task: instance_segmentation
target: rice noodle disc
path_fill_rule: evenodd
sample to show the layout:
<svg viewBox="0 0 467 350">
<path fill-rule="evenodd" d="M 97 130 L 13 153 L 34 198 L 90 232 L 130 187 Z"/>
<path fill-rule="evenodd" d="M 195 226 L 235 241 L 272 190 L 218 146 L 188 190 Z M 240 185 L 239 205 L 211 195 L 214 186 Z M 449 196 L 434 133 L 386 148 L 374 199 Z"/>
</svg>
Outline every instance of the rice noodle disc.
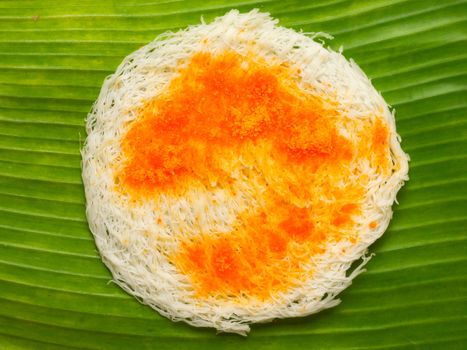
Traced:
<svg viewBox="0 0 467 350">
<path fill-rule="evenodd" d="M 250 324 L 280 318 L 308 315 L 339 304 L 336 296 L 362 271 L 368 246 L 383 234 L 389 223 L 396 194 L 408 176 L 408 157 L 401 149 L 393 115 L 383 99 L 357 65 L 302 34 L 279 26 L 269 15 L 255 10 L 243 15 L 234 10 L 208 24 L 203 23 L 178 32 L 165 34 L 128 56 L 113 75 L 107 78 L 87 120 L 87 139 L 82 152 L 88 221 L 103 260 L 112 273 L 115 283 L 171 320 L 246 335 Z M 363 257 L 361 264 L 350 273 L 346 272 L 353 262 Z"/>
</svg>

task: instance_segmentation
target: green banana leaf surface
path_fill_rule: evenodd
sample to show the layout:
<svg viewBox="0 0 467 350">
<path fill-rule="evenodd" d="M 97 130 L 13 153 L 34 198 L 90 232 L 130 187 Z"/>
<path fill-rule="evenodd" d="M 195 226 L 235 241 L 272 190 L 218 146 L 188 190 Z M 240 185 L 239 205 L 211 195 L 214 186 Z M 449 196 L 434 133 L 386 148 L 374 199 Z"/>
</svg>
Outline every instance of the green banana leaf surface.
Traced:
<svg viewBox="0 0 467 350">
<path fill-rule="evenodd" d="M 295 1 L 285 0 L 142 0 L 67 0 L 0 0 L 0 349 L 290 349 L 467 349 L 467 1 L 449 0 L 364 0 L 360 1 L 338 0 Z M 104 78 L 113 72 L 124 57 L 164 32 L 199 23 L 201 17 L 209 21 L 233 8 L 245 11 L 255 8 L 270 12 L 282 25 L 306 32 L 328 32 L 336 38 L 325 43 L 336 50 L 343 47 L 346 58 L 353 58 L 368 75 L 389 104 L 395 108 L 397 125 L 404 149 L 411 157 L 410 180 L 398 195 L 400 204 L 394 206 L 394 217 L 387 233 L 370 248 L 375 254 L 366 269 L 341 296 L 342 302 L 339 306 L 312 316 L 253 326 L 248 338 L 216 333 L 211 329 L 199 329 L 167 320 L 111 283 L 111 275 L 102 263 L 87 225 L 80 165 L 80 149 L 86 136 L 84 120 L 98 94 Z"/>
</svg>

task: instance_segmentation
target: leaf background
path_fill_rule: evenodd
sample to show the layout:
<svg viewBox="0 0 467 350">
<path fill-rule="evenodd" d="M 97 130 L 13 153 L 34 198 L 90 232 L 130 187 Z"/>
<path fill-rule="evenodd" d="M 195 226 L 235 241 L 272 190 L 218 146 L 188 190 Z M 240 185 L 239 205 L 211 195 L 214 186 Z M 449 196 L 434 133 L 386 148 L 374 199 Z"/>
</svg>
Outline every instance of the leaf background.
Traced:
<svg viewBox="0 0 467 350">
<path fill-rule="evenodd" d="M 66 1 L 0 0 L 0 349 L 266 349 L 462 349 L 467 347 L 467 1 L 337 0 L 296 1 L 240 0 L 233 1 L 211 0 L 116 1 L 72 0 Z M 377 256 L 367 265 L 368 271 L 357 278 L 352 286 L 341 295 L 343 303 L 335 308 L 307 318 L 277 321 L 271 324 L 255 326 L 247 339 L 232 335 L 215 335 L 214 330 L 198 329 L 166 320 L 110 283 L 110 275 L 101 262 L 85 220 L 79 149 L 85 137 L 84 119 L 98 93 L 104 77 L 113 72 L 123 57 L 151 40 L 159 33 L 198 23 L 201 15 L 208 21 L 232 8 L 246 11 L 255 7 L 271 12 L 283 25 L 308 32 L 325 31 L 336 37 L 328 44 L 337 50 L 342 44 L 345 56 L 354 58 L 397 112 L 397 128 L 403 139 L 403 147 L 411 156 L 410 182 L 401 190 L 390 229 L 371 249 Z"/>
</svg>

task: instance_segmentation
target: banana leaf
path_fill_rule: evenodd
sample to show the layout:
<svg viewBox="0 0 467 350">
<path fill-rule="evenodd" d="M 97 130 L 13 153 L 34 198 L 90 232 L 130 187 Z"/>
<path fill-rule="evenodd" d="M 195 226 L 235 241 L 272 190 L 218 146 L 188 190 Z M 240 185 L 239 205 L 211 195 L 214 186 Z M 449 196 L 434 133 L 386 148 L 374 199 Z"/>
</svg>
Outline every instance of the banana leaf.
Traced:
<svg viewBox="0 0 467 350">
<path fill-rule="evenodd" d="M 449 0 L 360 0 L 231 0 L 114 0 L 1 0 L 0 5 L 0 349 L 220 349 L 465 349 L 467 345 L 467 1 Z M 389 230 L 370 250 L 377 255 L 367 264 L 367 272 L 355 279 L 353 285 L 341 294 L 342 303 L 334 308 L 309 317 L 276 321 L 254 326 L 248 338 L 222 334 L 169 321 L 128 295 L 110 281 L 112 277 L 101 261 L 86 222 L 83 189 L 80 173 L 80 149 L 85 138 L 84 119 L 98 93 L 104 77 L 113 72 L 123 57 L 155 38 L 159 33 L 199 23 L 201 17 L 209 21 L 233 8 L 245 11 L 255 8 L 270 12 L 282 25 L 306 32 L 327 32 L 335 37 L 325 43 L 336 50 L 342 47 L 347 58 L 353 58 L 369 76 L 388 103 L 395 107 L 398 131 L 402 137 L 404 150 L 411 155 L 410 180 L 400 193 Z"/>
</svg>

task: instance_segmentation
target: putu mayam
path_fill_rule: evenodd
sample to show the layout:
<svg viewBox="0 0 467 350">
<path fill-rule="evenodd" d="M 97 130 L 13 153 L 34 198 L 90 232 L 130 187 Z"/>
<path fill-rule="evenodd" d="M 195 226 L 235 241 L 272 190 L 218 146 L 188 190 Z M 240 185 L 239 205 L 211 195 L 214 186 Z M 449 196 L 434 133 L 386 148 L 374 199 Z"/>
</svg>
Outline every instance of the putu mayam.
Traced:
<svg viewBox="0 0 467 350">
<path fill-rule="evenodd" d="M 301 33 L 278 26 L 278 21 L 256 10 L 243 14 L 234 10 L 208 24 L 204 23 L 173 33 L 166 33 L 125 58 L 114 74 L 107 78 L 87 120 L 87 138 L 81 154 L 89 224 L 102 258 L 120 287 L 170 320 L 246 335 L 252 323 L 267 322 L 277 318 L 305 316 L 339 304 L 336 296 L 360 273 L 367 258 L 367 248 L 387 229 L 398 190 L 408 178 L 408 157 L 401 149 L 393 113 L 356 64 Z M 360 259 L 360 266 L 350 271 L 351 264 Z"/>
</svg>

